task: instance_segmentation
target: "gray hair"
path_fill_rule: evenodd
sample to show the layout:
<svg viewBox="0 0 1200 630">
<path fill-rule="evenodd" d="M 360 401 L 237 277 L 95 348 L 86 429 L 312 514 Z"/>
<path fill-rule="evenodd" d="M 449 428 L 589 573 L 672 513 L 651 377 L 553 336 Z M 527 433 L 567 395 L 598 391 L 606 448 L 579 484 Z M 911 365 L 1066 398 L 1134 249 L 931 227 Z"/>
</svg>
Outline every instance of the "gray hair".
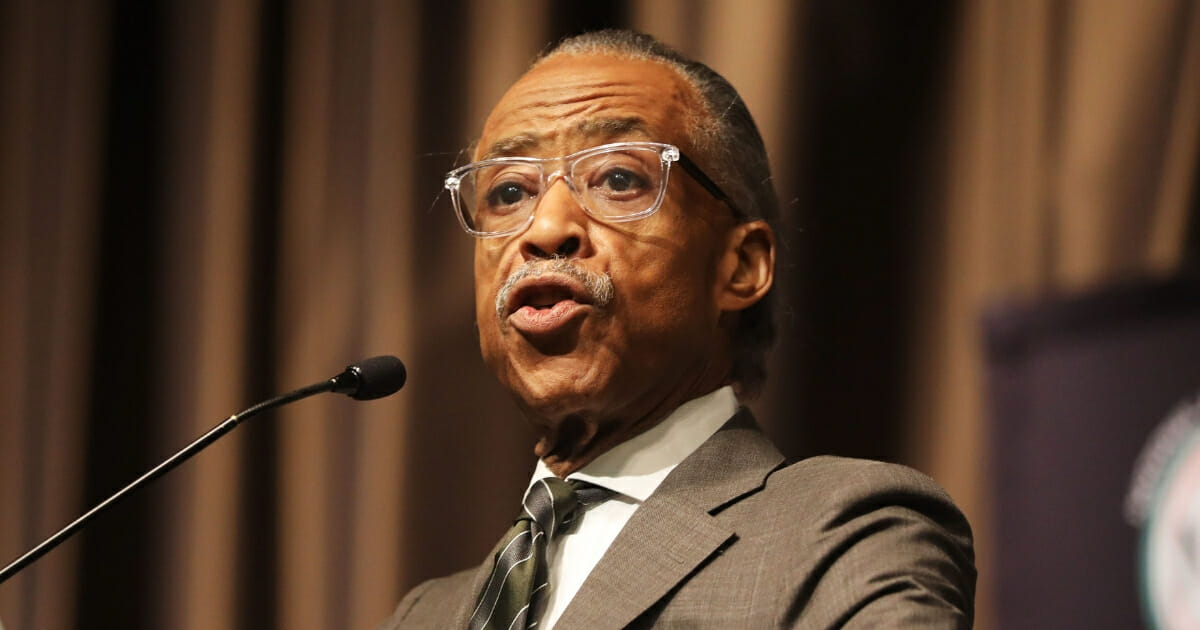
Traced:
<svg viewBox="0 0 1200 630">
<path fill-rule="evenodd" d="M 690 121 L 689 139 L 700 155 L 699 160 L 707 173 L 726 193 L 743 216 L 738 217 L 743 221 L 761 219 L 776 228 L 779 210 L 764 142 L 751 114 L 735 88 L 722 76 L 703 63 L 690 59 L 648 35 L 628 30 L 602 30 L 577 35 L 563 40 L 540 55 L 534 65 L 554 56 L 596 54 L 654 61 L 672 68 L 695 89 L 705 110 Z M 745 396 L 756 394 L 766 377 L 766 355 L 775 339 L 773 291 L 741 313 L 733 333 L 734 361 L 730 377 Z"/>
</svg>

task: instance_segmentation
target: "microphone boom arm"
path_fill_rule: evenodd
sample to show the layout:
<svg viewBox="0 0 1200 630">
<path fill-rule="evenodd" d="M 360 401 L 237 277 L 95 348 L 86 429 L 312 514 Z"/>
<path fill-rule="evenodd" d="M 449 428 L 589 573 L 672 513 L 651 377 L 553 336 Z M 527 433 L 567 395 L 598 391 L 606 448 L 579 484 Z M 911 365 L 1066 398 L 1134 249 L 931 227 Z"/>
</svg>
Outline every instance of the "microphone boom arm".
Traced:
<svg viewBox="0 0 1200 630">
<path fill-rule="evenodd" d="M 243 421 L 265 410 L 334 389 L 335 379 L 307 386 L 262 402 L 228 418 L 188 445 L 94 507 L 37 546 L 27 552 L 0 571 L 0 584 L 69 538 L 94 518 L 107 510 L 137 490 L 167 473 L 235 428 Z"/>
</svg>

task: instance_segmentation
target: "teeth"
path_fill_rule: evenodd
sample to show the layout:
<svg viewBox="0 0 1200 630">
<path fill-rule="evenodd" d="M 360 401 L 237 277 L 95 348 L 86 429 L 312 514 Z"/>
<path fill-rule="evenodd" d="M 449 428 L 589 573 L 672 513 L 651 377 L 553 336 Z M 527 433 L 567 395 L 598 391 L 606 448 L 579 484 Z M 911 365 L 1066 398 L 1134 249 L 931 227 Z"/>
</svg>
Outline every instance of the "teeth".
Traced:
<svg viewBox="0 0 1200 630">
<path fill-rule="evenodd" d="M 559 302 L 568 299 L 572 297 L 569 293 L 560 289 L 551 289 L 553 290 L 542 291 L 531 294 L 526 301 L 526 304 L 538 309 L 545 309 L 550 308 Z"/>
</svg>

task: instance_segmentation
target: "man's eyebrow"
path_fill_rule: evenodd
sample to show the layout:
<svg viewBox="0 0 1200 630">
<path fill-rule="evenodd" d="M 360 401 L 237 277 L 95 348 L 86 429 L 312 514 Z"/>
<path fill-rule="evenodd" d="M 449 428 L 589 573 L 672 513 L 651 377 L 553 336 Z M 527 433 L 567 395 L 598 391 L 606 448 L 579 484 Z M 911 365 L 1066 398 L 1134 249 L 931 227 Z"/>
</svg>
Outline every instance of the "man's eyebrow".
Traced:
<svg viewBox="0 0 1200 630">
<path fill-rule="evenodd" d="M 541 143 L 541 137 L 530 134 L 519 134 L 495 140 L 489 147 L 487 151 L 478 158 L 480 160 L 521 155 L 526 154 L 531 149 Z"/>
<path fill-rule="evenodd" d="M 649 137 L 650 135 L 643 120 L 637 117 L 624 117 L 622 118 L 595 118 L 582 121 L 571 130 L 572 134 L 588 138 L 599 138 L 609 140 L 633 134 Z M 529 133 L 522 133 L 498 139 L 489 146 L 486 152 L 478 156 L 480 161 L 495 158 L 528 155 L 530 151 L 544 142 L 544 135 Z"/>
<path fill-rule="evenodd" d="M 606 138 L 612 138 L 635 133 L 646 136 L 650 135 L 643 120 L 637 117 L 625 117 L 623 118 L 598 118 L 585 120 L 576 125 L 575 132 L 586 137 L 600 136 Z"/>
</svg>

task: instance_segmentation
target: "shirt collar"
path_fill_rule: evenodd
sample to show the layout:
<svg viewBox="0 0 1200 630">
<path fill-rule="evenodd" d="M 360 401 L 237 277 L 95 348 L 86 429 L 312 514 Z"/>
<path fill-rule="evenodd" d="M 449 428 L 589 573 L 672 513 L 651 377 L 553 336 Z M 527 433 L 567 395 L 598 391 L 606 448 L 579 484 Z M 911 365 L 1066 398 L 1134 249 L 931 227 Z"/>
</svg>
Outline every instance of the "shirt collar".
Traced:
<svg viewBox="0 0 1200 630">
<path fill-rule="evenodd" d="M 738 402 L 731 386 L 725 386 L 705 395 L 686 402 L 655 426 L 605 452 L 579 470 L 569 475 L 566 479 L 577 479 L 610 489 L 641 502 L 647 499 L 673 469 L 719 429 L 738 410 Z M 539 458 L 530 485 L 540 479 L 554 475 Z"/>
</svg>

